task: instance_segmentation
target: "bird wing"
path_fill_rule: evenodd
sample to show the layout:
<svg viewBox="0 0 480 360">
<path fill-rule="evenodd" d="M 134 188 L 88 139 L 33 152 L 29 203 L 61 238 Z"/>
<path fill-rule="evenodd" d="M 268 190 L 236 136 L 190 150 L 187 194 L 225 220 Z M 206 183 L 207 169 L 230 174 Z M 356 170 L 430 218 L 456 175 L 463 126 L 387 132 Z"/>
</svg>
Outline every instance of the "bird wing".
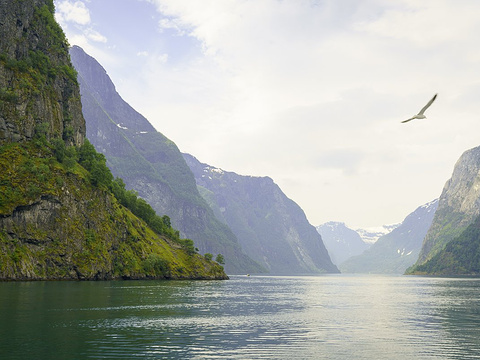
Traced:
<svg viewBox="0 0 480 360">
<path fill-rule="evenodd" d="M 410 121 L 416 118 L 414 117 L 411 118 L 403 121 L 401 121 L 401 123 L 405 123 Z"/>
<path fill-rule="evenodd" d="M 435 100 L 438 94 L 435 94 L 431 100 L 422 108 L 418 115 L 420 115 L 424 113 L 427 109 Z"/>
</svg>

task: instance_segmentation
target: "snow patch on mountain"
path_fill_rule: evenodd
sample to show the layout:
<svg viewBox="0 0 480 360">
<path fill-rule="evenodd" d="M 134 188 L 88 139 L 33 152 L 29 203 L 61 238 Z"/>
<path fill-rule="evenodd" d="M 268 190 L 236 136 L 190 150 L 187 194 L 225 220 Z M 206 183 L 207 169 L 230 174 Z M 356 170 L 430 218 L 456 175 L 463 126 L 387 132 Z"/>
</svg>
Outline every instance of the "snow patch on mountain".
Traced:
<svg viewBox="0 0 480 360">
<path fill-rule="evenodd" d="M 374 244 L 379 238 L 389 233 L 402 224 L 398 223 L 396 224 L 384 225 L 376 227 L 370 227 L 362 229 L 362 228 L 355 230 L 360 236 L 364 242 L 370 245 Z"/>
</svg>

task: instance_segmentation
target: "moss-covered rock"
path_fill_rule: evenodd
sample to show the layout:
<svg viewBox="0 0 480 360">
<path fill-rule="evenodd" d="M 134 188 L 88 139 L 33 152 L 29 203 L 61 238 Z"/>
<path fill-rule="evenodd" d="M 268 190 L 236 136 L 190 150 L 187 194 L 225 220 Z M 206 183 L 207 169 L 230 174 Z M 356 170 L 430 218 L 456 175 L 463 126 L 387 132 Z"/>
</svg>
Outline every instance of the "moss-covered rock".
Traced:
<svg viewBox="0 0 480 360">
<path fill-rule="evenodd" d="M 417 262 L 411 268 L 407 269 L 407 274 L 425 274 L 425 269 L 431 266 L 423 266 L 444 250 L 447 245 L 453 240 L 459 237 L 475 220 L 480 214 L 480 147 L 476 147 L 463 153 L 455 165 L 452 176 L 446 183 L 439 200 L 439 204 L 431 226 L 426 235 Z"/>
<path fill-rule="evenodd" d="M 86 172 L 78 163 L 73 169 L 67 171 L 46 148 L 32 143 L 21 144 L 11 144 L 0 147 L 0 279 L 13 280 L 80 279 L 88 280 L 99 279 L 140 279 L 145 278 L 168 279 L 195 278 L 199 279 L 226 278 L 222 266 L 193 253 L 179 243 L 157 234 L 116 200 L 106 188 L 93 187 Z M 35 155 L 43 152 L 42 158 Z"/>
<path fill-rule="evenodd" d="M 53 0 L 27 0 L 23 1 L 0 1 L 0 92 L 0 141 L 27 141 L 32 139 L 42 125 L 47 137 L 62 137 L 71 144 L 80 145 L 85 137 L 85 124 L 81 110 L 80 94 L 75 71 L 71 65 L 68 50 L 68 45 L 62 30 L 53 18 Z"/>
<path fill-rule="evenodd" d="M 159 132 L 140 114 L 124 101 L 117 92 L 113 83 L 101 65 L 76 45 L 70 51 L 73 63 L 77 70 L 82 99 L 83 112 L 87 125 L 87 137 L 99 152 L 105 155 L 109 167 L 114 175 L 122 178 L 128 189 L 133 189 L 154 208 L 158 214 L 168 214 L 174 227 L 180 231 L 181 235 L 191 239 L 202 253 L 221 253 L 226 259 L 226 269 L 231 273 L 252 273 L 265 272 L 264 268 L 247 256 L 241 247 L 235 235 L 228 226 L 217 219 L 208 205 L 198 192 L 193 175 L 175 144 Z"/>
<path fill-rule="evenodd" d="M 98 154 L 92 157 L 96 166 L 86 166 L 87 160 L 81 158 L 85 135 L 85 122 L 82 115 L 79 91 L 75 73 L 70 62 L 64 34 L 53 19 L 53 0 L 24 0 L 20 1 L 0 1 L 0 120 L 0 280 L 46 280 L 147 279 L 227 279 L 222 266 L 192 251 L 191 241 L 160 235 L 118 202 L 110 189 L 111 175 Z M 81 146 L 79 158 L 76 149 Z"/>
<path fill-rule="evenodd" d="M 457 237 L 451 241 L 441 250 L 430 259 L 424 263 L 416 267 L 412 273 L 419 275 L 450 276 L 469 276 L 480 277 L 480 217 L 477 217 L 475 221 L 469 226 Z"/>
</svg>

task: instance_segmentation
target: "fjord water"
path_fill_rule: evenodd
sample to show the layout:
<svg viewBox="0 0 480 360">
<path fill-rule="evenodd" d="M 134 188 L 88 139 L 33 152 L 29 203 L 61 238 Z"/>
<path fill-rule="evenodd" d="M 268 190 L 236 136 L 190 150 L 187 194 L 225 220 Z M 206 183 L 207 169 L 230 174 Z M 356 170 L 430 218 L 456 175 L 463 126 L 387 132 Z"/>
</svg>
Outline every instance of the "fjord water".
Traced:
<svg viewBox="0 0 480 360">
<path fill-rule="evenodd" d="M 0 283 L 0 359 L 160 359 L 165 358 L 196 359 L 346 359 L 457 359 L 480 358 L 480 280 L 432 278 L 397 276 L 372 276 L 327 275 L 296 277 L 252 276 L 232 276 L 230 281 L 128 281 L 106 282 L 34 282 Z"/>
</svg>

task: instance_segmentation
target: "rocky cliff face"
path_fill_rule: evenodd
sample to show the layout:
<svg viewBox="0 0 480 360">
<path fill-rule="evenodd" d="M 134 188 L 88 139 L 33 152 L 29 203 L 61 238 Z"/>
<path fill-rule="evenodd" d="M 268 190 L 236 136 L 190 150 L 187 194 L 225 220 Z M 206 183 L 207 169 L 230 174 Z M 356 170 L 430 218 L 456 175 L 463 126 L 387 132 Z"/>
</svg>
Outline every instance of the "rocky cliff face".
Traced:
<svg viewBox="0 0 480 360">
<path fill-rule="evenodd" d="M 30 0 L 28 1 L 0 1 L 0 61 L 2 65 L 0 69 L 0 141 L 27 141 L 32 139 L 36 132 L 45 132 L 48 138 L 61 136 L 69 143 L 78 145 L 82 144 L 85 136 L 85 125 L 81 112 L 80 96 L 74 72 L 69 63 L 68 45 L 64 41 L 63 33 L 52 17 L 53 4 L 52 0 Z"/>
<path fill-rule="evenodd" d="M 117 92 L 114 85 L 101 65 L 93 58 L 85 53 L 81 48 L 74 46 L 71 50 L 72 61 L 78 72 L 84 114 L 87 125 L 87 136 L 97 150 L 106 156 L 108 164 L 114 175 L 123 178 L 127 187 L 134 190 L 153 207 L 158 214 L 166 214 L 171 218 L 173 226 L 181 231 L 182 235 L 193 240 L 202 253 L 223 254 L 226 260 L 225 267 L 229 273 L 259 272 L 263 269 L 243 252 L 235 236 L 227 226 L 216 219 L 212 211 L 199 194 L 192 174 L 176 145 L 156 130 L 146 119 L 123 100 Z"/>
<path fill-rule="evenodd" d="M 409 270 L 415 274 L 442 276 L 467 276 L 480 277 L 480 215 L 459 235 L 445 245 L 445 247 L 423 263 L 415 266 L 414 271 Z"/>
<path fill-rule="evenodd" d="M 480 146 L 465 152 L 456 163 L 452 176 L 445 185 L 439 200 L 439 204 L 432 224 L 426 236 L 416 265 L 423 264 L 444 248 L 446 244 L 461 234 L 476 218 L 480 213 Z"/>
<path fill-rule="evenodd" d="M 432 223 L 433 218 L 438 206 L 438 200 L 434 200 L 417 208 L 416 210 L 407 216 L 401 224 L 389 233 L 381 237 L 367 250 L 360 255 L 352 257 L 340 265 L 341 271 L 347 273 L 386 273 L 403 274 L 408 267 L 415 263 L 417 259 L 425 236 Z"/>
<path fill-rule="evenodd" d="M 111 177 L 102 157 L 94 152 L 87 152 L 84 142 L 85 124 L 81 111 L 79 91 L 75 72 L 70 63 L 64 34 L 53 19 L 53 2 L 49 0 L 33 0 L 11 1 L 0 0 L 0 280 L 105 279 L 132 278 L 227 278 L 222 267 L 191 250 L 181 239 L 169 238 L 154 232 L 141 220 L 118 202 L 111 191 Z M 78 160 L 83 156 L 89 156 L 90 166 L 96 165 L 96 175 L 79 164 Z M 110 179 L 106 182 L 98 182 L 93 179 Z"/>
<path fill-rule="evenodd" d="M 242 176 L 201 163 L 191 155 L 184 154 L 187 163 L 193 172 L 201 193 L 210 205 L 219 219 L 225 222 L 236 234 L 243 249 L 247 254 L 266 268 L 272 273 L 292 274 L 297 273 L 317 273 L 324 272 L 335 273 L 339 271 L 331 260 L 320 236 L 313 226 L 309 224 L 304 213 L 296 203 L 286 197 L 279 187 L 269 177 L 260 177 Z"/>
<path fill-rule="evenodd" d="M 322 238 L 332 260 L 337 266 L 339 265 L 349 258 L 360 254 L 364 251 L 369 248 L 370 245 L 365 243 L 357 232 L 347 227 L 344 223 L 336 222 L 328 222 L 317 227 L 316 228 Z"/>
<path fill-rule="evenodd" d="M 67 279 L 90 280 L 160 278 L 226 278 L 222 268 L 198 255 L 190 256 L 177 244 L 156 234 L 124 207 L 106 190 L 93 187 L 79 174 L 66 172 L 50 159 L 31 166 L 26 164 L 31 163 L 38 146 L 29 146 L 12 145 L 0 152 L 0 169 L 8 173 L 8 181 L 21 188 L 21 198 L 11 207 L 0 201 L 0 230 L 0 280 L 46 280 Z M 4 178 L 0 176 L 2 192 L 10 191 Z M 43 165 L 43 174 L 38 172 L 39 164 Z M 27 184 L 24 179 L 25 175 L 31 180 Z M 31 192 L 33 186 L 37 191 Z"/>
</svg>

